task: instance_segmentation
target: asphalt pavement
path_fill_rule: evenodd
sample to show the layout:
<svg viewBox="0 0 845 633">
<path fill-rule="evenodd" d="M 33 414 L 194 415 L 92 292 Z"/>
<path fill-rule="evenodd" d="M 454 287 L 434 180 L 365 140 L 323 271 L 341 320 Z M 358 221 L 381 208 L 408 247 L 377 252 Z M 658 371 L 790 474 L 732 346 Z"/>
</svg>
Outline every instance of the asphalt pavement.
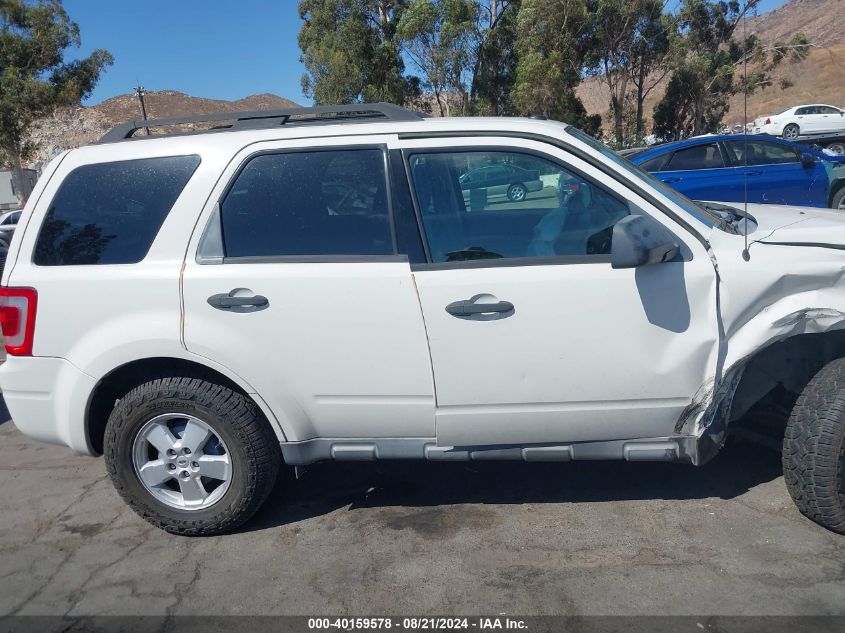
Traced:
<svg viewBox="0 0 845 633">
<path fill-rule="evenodd" d="M 347 614 L 596 614 L 845 615 L 845 538 L 826 531 L 800 516 L 786 493 L 777 452 L 745 441 L 732 445 L 707 466 L 610 462 L 550 464 L 498 463 L 441 464 L 418 463 L 319 464 L 297 479 L 283 477 L 265 507 L 237 533 L 211 538 L 174 537 L 151 527 L 127 508 L 112 488 L 101 459 L 78 456 L 64 448 L 40 444 L 21 436 L 2 408 L 0 426 L 0 615 Z"/>
</svg>

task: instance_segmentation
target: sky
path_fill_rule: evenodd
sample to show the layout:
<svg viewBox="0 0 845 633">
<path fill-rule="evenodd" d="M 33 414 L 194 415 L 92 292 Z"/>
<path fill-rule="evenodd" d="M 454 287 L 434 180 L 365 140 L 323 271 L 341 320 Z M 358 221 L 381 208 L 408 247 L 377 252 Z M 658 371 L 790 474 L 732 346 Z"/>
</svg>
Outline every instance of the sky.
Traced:
<svg viewBox="0 0 845 633">
<path fill-rule="evenodd" d="M 67 13 L 80 27 L 82 46 L 70 55 L 84 57 L 96 48 L 105 48 L 114 55 L 114 65 L 107 69 L 93 93 L 85 102 L 89 106 L 119 94 L 129 93 L 139 83 L 149 91 L 169 89 L 207 98 L 236 99 L 255 94 L 273 93 L 302 104 L 309 102 L 302 94 L 300 80 L 303 70 L 296 38 L 301 25 L 296 0 L 147 0 L 141 2 L 124 0 L 63 0 Z"/>
<path fill-rule="evenodd" d="M 201 97 L 232 100 L 255 94 L 273 93 L 302 104 L 311 103 L 301 92 L 300 78 L 303 73 L 297 39 L 301 23 L 297 8 L 298 0 L 145 0 L 141 2 L 126 0 L 63 0 L 70 18 L 80 25 L 82 46 L 70 52 L 70 57 L 84 57 L 96 48 L 105 48 L 113 54 L 116 63 L 107 69 L 93 93 L 84 103 L 92 105 L 119 94 L 129 93 L 139 83 L 149 91 L 170 89 Z M 759 12 L 769 11 L 783 4 L 786 0 L 762 0 Z"/>
</svg>

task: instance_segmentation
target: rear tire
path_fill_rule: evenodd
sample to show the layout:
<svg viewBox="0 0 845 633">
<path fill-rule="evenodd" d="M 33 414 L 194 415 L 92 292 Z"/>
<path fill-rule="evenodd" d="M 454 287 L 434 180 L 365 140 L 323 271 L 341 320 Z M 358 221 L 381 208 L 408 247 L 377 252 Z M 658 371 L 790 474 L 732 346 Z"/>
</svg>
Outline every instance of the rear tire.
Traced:
<svg viewBox="0 0 845 633">
<path fill-rule="evenodd" d="M 845 186 L 842 186 L 833 196 L 831 202 L 831 208 L 836 209 L 841 211 L 845 211 Z"/>
<path fill-rule="evenodd" d="M 783 447 L 783 461 L 784 475 L 788 491 L 801 513 L 827 529 L 845 535 L 845 493 L 843 489 L 845 473 L 845 357 L 831 362 L 820 370 L 810 381 L 799 396 L 787 424 Z"/>
<path fill-rule="evenodd" d="M 782 135 L 783 138 L 789 140 L 793 140 L 797 139 L 800 134 L 800 129 L 797 124 L 791 123 L 784 127 Z"/>
<path fill-rule="evenodd" d="M 508 188 L 507 192 L 507 196 L 511 201 L 516 202 L 520 202 L 526 199 L 528 191 L 525 185 L 521 183 L 514 183 Z"/>
<path fill-rule="evenodd" d="M 845 155 L 845 142 L 835 142 L 827 145 L 826 149 L 833 151 L 837 155 Z"/>
<path fill-rule="evenodd" d="M 265 418 L 245 396 L 222 386 L 194 378 L 173 377 L 154 380 L 137 386 L 118 402 L 107 421 L 104 443 L 105 462 L 113 484 L 129 506 L 145 520 L 170 533 L 193 536 L 218 534 L 235 528 L 250 518 L 267 498 L 276 480 L 281 462 L 280 444 Z M 189 425 L 198 440 L 190 447 Z"/>
</svg>

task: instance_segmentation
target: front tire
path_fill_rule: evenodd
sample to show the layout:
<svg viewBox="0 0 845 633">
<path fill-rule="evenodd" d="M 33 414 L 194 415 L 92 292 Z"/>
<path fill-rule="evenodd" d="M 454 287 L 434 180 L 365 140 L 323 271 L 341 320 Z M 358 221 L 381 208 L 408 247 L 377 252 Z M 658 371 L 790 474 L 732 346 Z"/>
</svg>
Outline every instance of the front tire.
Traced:
<svg viewBox="0 0 845 633">
<path fill-rule="evenodd" d="M 279 443 L 268 423 L 250 400 L 231 389 L 199 379 L 173 377 L 155 380 L 139 385 L 122 398 L 110 415 L 105 431 L 104 450 L 106 465 L 114 486 L 131 508 L 147 521 L 170 533 L 185 535 L 213 535 L 234 529 L 252 516 L 268 496 L 276 480 L 281 462 Z"/>
<path fill-rule="evenodd" d="M 840 358 L 829 363 L 814 376 L 803 390 L 794 407 L 787 425 L 783 446 L 783 461 L 784 475 L 788 491 L 801 513 L 827 529 L 845 535 L 845 447 L 845 358 Z"/>
<path fill-rule="evenodd" d="M 796 124 L 792 123 L 785 126 L 783 130 L 782 137 L 788 140 L 793 140 L 797 139 L 800 134 L 800 127 Z"/>
<path fill-rule="evenodd" d="M 845 211 L 845 186 L 842 186 L 833 196 L 831 202 L 831 208 L 836 209 L 841 211 Z"/>
</svg>

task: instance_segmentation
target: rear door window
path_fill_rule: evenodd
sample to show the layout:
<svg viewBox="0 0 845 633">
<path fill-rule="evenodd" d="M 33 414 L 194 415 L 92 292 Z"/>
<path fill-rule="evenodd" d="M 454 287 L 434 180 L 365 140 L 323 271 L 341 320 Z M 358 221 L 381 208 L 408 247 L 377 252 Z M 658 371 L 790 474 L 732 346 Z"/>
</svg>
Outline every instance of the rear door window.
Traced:
<svg viewBox="0 0 845 633">
<path fill-rule="evenodd" d="M 384 156 L 383 151 L 377 148 L 352 149 L 264 154 L 252 158 L 240 172 L 220 204 L 225 253 L 227 257 L 252 257 L 342 255 L 392 255 L 394 251 L 389 217 Z"/>
<path fill-rule="evenodd" d="M 656 172 L 661 170 L 666 162 L 669 154 L 662 154 L 639 163 L 640 168 L 648 172 Z"/>
<path fill-rule="evenodd" d="M 725 164 L 717 143 L 709 143 L 682 149 L 675 152 L 664 169 L 664 171 L 672 171 L 706 169 L 723 168 Z"/>
<path fill-rule="evenodd" d="M 36 242 L 33 260 L 36 265 L 45 266 L 137 263 L 145 257 L 171 208 L 200 163 L 200 156 L 190 155 L 132 160 L 93 164 L 76 168 L 65 178 L 51 203 Z"/>
</svg>

